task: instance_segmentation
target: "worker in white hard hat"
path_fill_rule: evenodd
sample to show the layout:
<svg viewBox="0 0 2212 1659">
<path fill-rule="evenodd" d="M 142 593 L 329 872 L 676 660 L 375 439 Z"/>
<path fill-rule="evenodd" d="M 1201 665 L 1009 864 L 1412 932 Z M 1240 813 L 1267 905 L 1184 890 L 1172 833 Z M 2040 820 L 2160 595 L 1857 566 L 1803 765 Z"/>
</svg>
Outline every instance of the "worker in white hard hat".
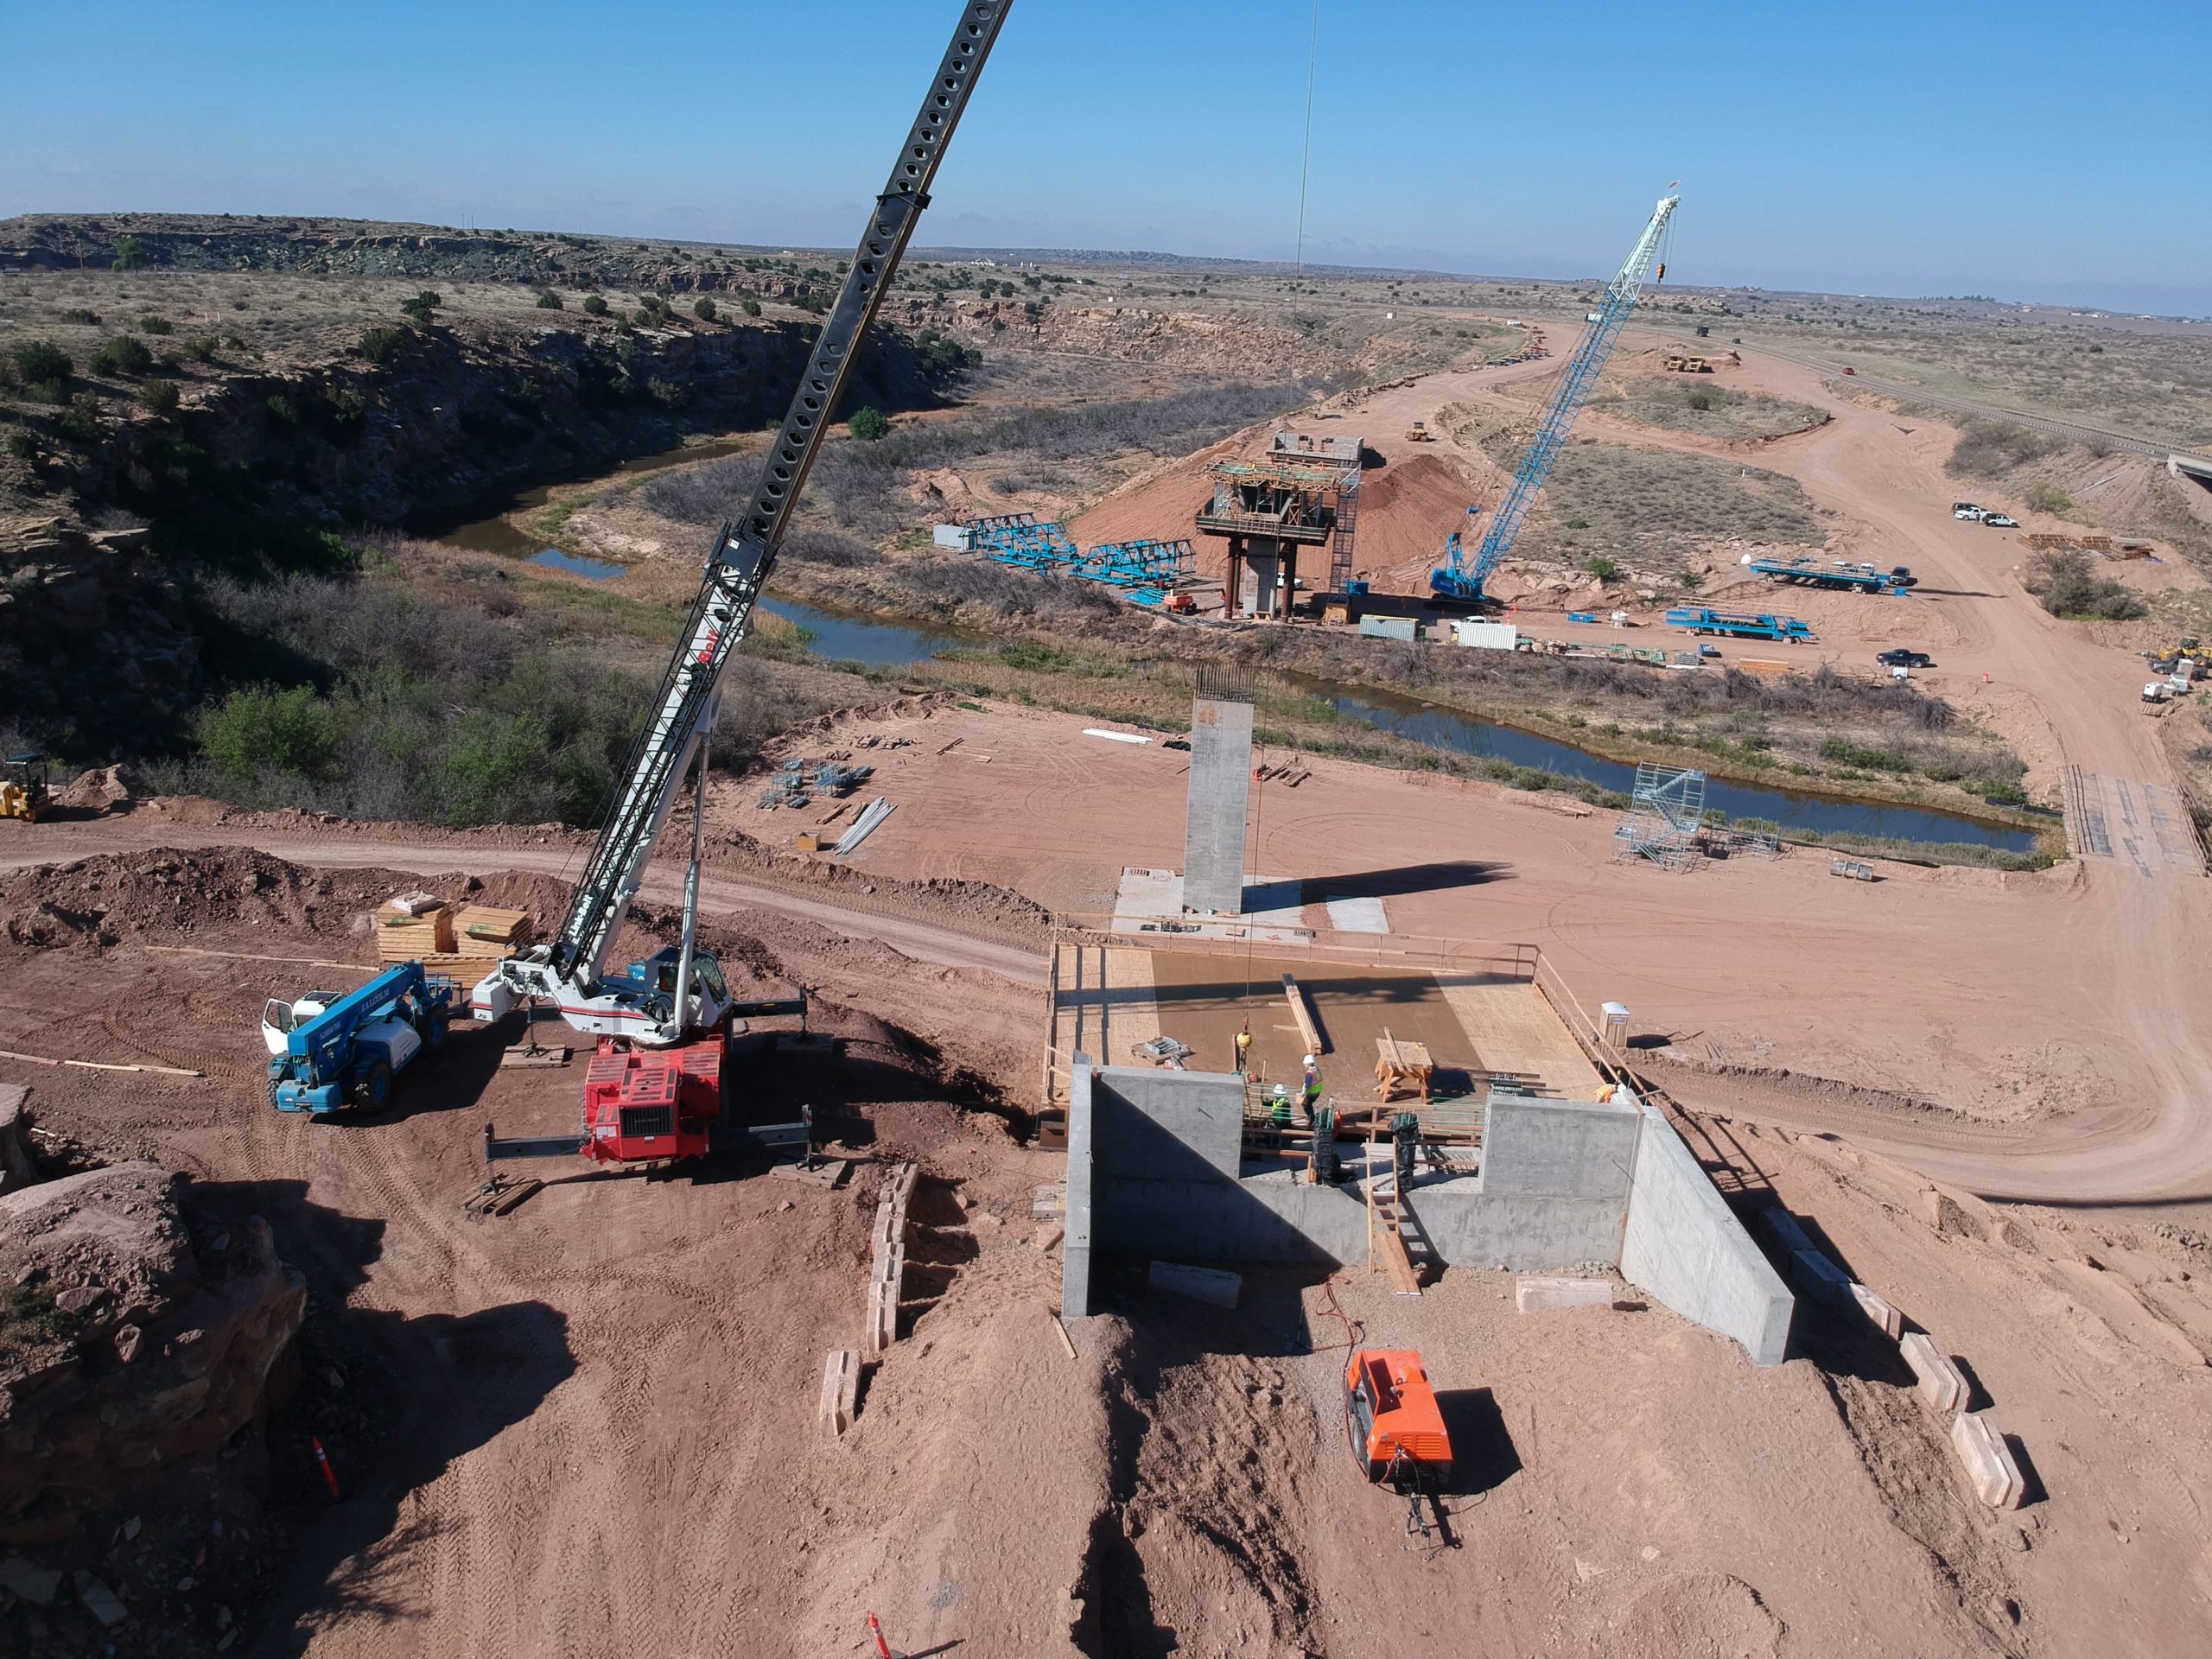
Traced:
<svg viewBox="0 0 2212 1659">
<path fill-rule="evenodd" d="M 1294 1118 L 1291 1100 L 1287 1085 L 1279 1082 L 1274 1085 L 1269 1104 L 1269 1117 L 1272 1124 L 1277 1130 L 1285 1130 L 1293 1127 Z"/>
<path fill-rule="evenodd" d="M 1315 1056 L 1310 1053 L 1303 1057 L 1304 1070 L 1301 1103 L 1308 1126 L 1313 1122 L 1315 1113 L 1322 1096 L 1322 1086 Z"/>
</svg>

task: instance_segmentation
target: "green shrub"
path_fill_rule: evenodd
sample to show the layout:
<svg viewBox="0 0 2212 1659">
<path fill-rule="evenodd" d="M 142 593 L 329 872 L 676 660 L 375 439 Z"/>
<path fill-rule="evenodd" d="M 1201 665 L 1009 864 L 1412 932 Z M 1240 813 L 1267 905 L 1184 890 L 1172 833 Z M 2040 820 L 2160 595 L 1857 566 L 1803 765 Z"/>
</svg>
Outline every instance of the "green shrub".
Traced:
<svg viewBox="0 0 2212 1659">
<path fill-rule="evenodd" d="M 170 320 L 158 314 L 146 314 L 139 319 L 139 327 L 142 332 L 155 335 L 168 335 L 173 332 L 174 326 Z"/>
<path fill-rule="evenodd" d="M 265 403 L 265 408 L 272 421 L 280 426 L 288 428 L 298 426 L 301 418 L 297 407 L 289 396 L 282 392 L 270 395 Z"/>
<path fill-rule="evenodd" d="M 760 317 L 763 313 L 762 306 L 757 299 L 748 298 L 742 302 L 741 308 L 743 314 L 748 317 Z"/>
<path fill-rule="evenodd" d="M 183 344 L 184 353 L 194 360 L 205 363 L 213 359 L 219 342 L 211 335 L 198 334 L 188 338 Z"/>
<path fill-rule="evenodd" d="M 1620 573 L 1618 564 L 1612 559 L 1603 555 L 1592 556 L 1586 563 L 1586 569 L 1589 574 L 1602 582 L 1611 582 L 1618 579 Z"/>
<path fill-rule="evenodd" d="M 692 308 L 695 316 L 702 321 L 711 322 L 717 319 L 718 310 L 715 301 L 710 296 L 702 296 L 695 302 Z"/>
<path fill-rule="evenodd" d="M 2032 509 L 2054 514 L 2061 514 L 2069 510 L 2074 504 L 2067 494 L 2055 485 L 2039 482 L 2030 486 L 2024 493 L 2025 504 Z"/>
<path fill-rule="evenodd" d="M 849 431 L 853 438 L 870 442 L 880 441 L 888 435 L 891 429 L 890 421 L 883 412 L 870 405 L 859 410 L 849 421 Z"/>
<path fill-rule="evenodd" d="M 424 289 L 402 302 L 400 308 L 418 326 L 427 327 L 432 323 L 435 311 L 442 302 L 442 296 L 433 290 Z"/>
<path fill-rule="evenodd" d="M 2026 585 L 2050 614 L 2074 620 L 2133 620 L 2147 614 L 2147 605 L 2118 580 L 2095 575 L 2089 554 L 2075 550 L 2061 550 L 2040 555 L 2027 574 Z"/>
<path fill-rule="evenodd" d="M 37 440 L 35 434 L 27 429 L 16 428 L 10 432 L 7 442 L 8 453 L 16 459 L 27 461 L 35 460 L 38 452 Z"/>
<path fill-rule="evenodd" d="M 647 380 L 646 390 L 650 397 L 663 407 L 672 411 L 682 410 L 689 401 L 689 392 L 680 385 L 659 377 L 652 377 Z"/>
<path fill-rule="evenodd" d="M 388 366 L 397 360 L 404 350 L 410 337 L 406 330 L 387 326 L 376 326 L 365 330 L 360 339 L 360 350 L 372 363 L 380 366 Z"/>
<path fill-rule="evenodd" d="M 73 359 L 59 348 L 46 341 L 33 340 L 15 346 L 12 357 L 17 371 L 24 383 L 65 381 L 73 373 Z"/>
<path fill-rule="evenodd" d="M 223 774 L 238 783 L 250 783 L 269 773 L 326 783 L 337 775 L 342 736 L 336 710 L 308 687 L 254 686 L 234 690 L 219 705 L 200 715 L 197 734 L 202 753 Z"/>
<path fill-rule="evenodd" d="M 143 406 L 154 414 L 168 414 L 176 410 L 181 400 L 180 389 L 173 380 L 149 379 L 141 385 L 138 396 Z"/>
<path fill-rule="evenodd" d="M 101 319 L 97 313 L 82 307 L 67 308 L 60 315 L 60 319 L 64 323 L 87 326 L 97 326 Z"/>
<path fill-rule="evenodd" d="M 124 375 L 142 375 L 151 368 L 154 361 L 151 351 L 143 342 L 130 335 L 117 335 L 105 341 L 95 353 L 92 364 L 98 372 Z"/>
<path fill-rule="evenodd" d="M 98 442 L 105 435 L 105 427 L 99 398 L 92 392 L 80 393 L 66 405 L 56 423 L 66 436 L 87 445 Z"/>
<path fill-rule="evenodd" d="M 588 315 L 594 316 L 605 316 L 609 309 L 607 302 L 602 296 L 596 294 L 588 294 L 582 301 L 582 309 Z"/>
<path fill-rule="evenodd" d="M 550 289 L 541 289 L 537 294 L 536 302 L 537 308 L 557 310 L 564 309 L 564 303 L 558 293 Z"/>
<path fill-rule="evenodd" d="M 132 235 L 124 235 L 118 239 L 111 267 L 118 272 L 143 269 L 149 262 L 149 256 L 141 238 Z"/>
</svg>

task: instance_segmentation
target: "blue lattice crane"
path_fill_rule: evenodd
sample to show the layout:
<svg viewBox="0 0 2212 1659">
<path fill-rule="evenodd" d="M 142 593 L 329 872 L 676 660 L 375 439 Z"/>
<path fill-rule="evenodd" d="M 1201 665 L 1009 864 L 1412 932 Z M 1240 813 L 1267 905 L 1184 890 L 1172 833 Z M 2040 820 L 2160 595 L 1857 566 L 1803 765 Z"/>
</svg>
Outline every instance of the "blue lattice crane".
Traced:
<svg viewBox="0 0 2212 1659">
<path fill-rule="evenodd" d="M 1647 281 L 1652 279 L 1663 232 L 1681 198 L 1671 194 L 1660 200 L 1625 264 L 1608 285 L 1601 308 L 1592 315 L 1585 336 L 1569 360 L 1503 502 L 1471 558 L 1464 552 L 1464 535 L 1471 533 L 1480 509 L 1471 505 L 1465 530 L 1448 537 L 1443 564 L 1430 572 L 1430 588 L 1440 595 L 1466 602 L 1483 600 L 1484 584 L 1510 550 L 1523 519 L 1548 480 L 1575 418 L 1588 397 Z M 1664 264 L 1656 264 L 1656 275 L 1663 277 Z"/>
</svg>

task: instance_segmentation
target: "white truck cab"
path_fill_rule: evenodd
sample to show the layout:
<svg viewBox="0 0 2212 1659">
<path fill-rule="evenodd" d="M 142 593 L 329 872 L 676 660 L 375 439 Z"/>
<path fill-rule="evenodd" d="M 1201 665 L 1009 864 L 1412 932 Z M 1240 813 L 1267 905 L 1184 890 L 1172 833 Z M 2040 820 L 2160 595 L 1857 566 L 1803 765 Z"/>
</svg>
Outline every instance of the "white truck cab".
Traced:
<svg viewBox="0 0 2212 1659">
<path fill-rule="evenodd" d="M 1954 504 L 1954 519 L 1979 522 L 1984 518 L 1986 510 L 1972 502 L 1957 502 Z"/>
</svg>

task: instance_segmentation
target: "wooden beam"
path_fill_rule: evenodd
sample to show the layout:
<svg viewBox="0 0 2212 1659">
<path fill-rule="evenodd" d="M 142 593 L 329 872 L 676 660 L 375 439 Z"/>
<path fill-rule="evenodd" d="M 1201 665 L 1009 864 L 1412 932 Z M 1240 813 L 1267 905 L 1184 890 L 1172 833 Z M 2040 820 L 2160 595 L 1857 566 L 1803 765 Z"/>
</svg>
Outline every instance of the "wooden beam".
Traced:
<svg viewBox="0 0 2212 1659">
<path fill-rule="evenodd" d="M 1292 1014 L 1310 1052 L 1317 1056 L 1329 1052 L 1329 1048 L 1306 995 L 1292 974 L 1285 973 L 1282 977 L 1282 985 Z"/>
</svg>

